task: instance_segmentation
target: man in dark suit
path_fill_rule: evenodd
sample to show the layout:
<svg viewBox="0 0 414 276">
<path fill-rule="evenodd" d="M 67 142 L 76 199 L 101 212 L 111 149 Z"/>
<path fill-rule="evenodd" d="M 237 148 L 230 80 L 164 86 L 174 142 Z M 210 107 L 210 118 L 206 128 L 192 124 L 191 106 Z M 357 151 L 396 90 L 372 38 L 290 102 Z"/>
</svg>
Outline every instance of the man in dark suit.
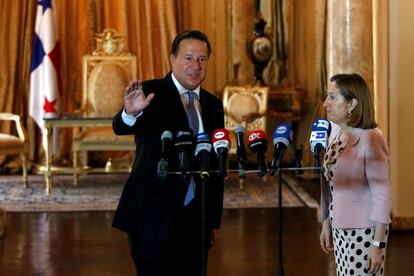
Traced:
<svg viewBox="0 0 414 276">
<path fill-rule="evenodd" d="M 157 179 L 157 164 L 160 158 L 161 148 L 161 135 L 166 129 L 174 133 L 190 129 L 189 109 L 196 109 L 197 127 L 194 132 L 211 134 L 216 129 L 224 127 L 224 118 L 223 105 L 219 99 L 199 86 L 204 79 L 211 50 L 210 44 L 206 35 L 199 31 L 192 30 L 181 33 L 174 39 L 170 59 L 172 70 L 164 79 L 132 82 L 126 89 L 123 109 L 113 118 L 113 130 L 118 135 L 135 135 L 136 143 L 136 155 L 130 176 L 125 184 L 113 222 L 113 226 L 127 233 L 133 260 L 137 269 L 137 275 L 190 275 L 199 275 L 202 264 L 201 195 L 201 179 L 198 174 L 187 180 L 181 175 L 168 175 L 167 180 Z M 215 174 L 211 174 L 208 183 L 205 187 L 206 193 L 205 249 L 213 245 L 220 227 L 223 202 L 223 178 Z M 179 158 L 176 150 L 173 146 L 169 156 L 169 166 L 171 171 L 179 171 Z M 212 170 L 218 167 L 218 159 L 213 150 L 210 154 L 210 166 Z M 197 170 L 197 162 L 192 157 L 191 170 Z M 193 198 L 188 198 L 191 186 L 195 188 Z M 189 94 L 195 92 L 192 101 Z"/>
</svg>

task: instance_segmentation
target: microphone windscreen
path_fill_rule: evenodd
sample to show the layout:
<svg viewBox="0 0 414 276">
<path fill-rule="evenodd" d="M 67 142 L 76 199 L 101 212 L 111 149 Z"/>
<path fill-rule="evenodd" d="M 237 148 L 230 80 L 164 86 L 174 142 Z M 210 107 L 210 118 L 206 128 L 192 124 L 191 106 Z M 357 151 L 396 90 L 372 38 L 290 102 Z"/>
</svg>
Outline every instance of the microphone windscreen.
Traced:
<svg viewBox="0 0 414 276">
<path fill-rule="evenodd" d="M 257 146 L 259 146 L 267 148 L 268 143 L 268 139 L 267 136 L 263 130 L 254 130 L 247 138 L 247 143 L 249 148 L 253 151 L 255 151 Z"/>
<path fill-rule="evenodd" d="M 208 134 L 206 133 L 201 133 L 197 134 L 196 138 L 196 142 L 198 143 L 202 142 L 206 142 L 208 143 L 210 142 L 210 138 Z"/>
<path fill-rule="evenodd" d="M 167 130 L 163 132 L 161 136 L 161 140 L 168 139 L 168 140 L 172 140 L 173 136 L 172 132 Z"/>
<path fill-rule="evenodd" d="M 224 128 L 220 128 L 220 129 L 215 130 L 212 135 L 212 141 L 215 142 L 219 140 L 230 140 L 229 135 L 229 134 L 228 130 Z"/>
<path fill-rule="evenodd" d="M 327 120 L 322 118 L 315 120 L 312 126 L 312 127 L 311 131 L 326 131 L 327 133 L 328 138 L 330 134 L 332 129 L 331 123 Z"/>
<path fill-rule="evenodd" d="M 221 148 L 225 148 L 228 150 L 230 149 L 231 145 L 229 134 L 228 130 L 224 128 L 219 128 L 221 129 L 218 129 L 213 132 L 212 139 L 214 149 L 217 153 L 217 149 Z"/>
<path fill-rule="evenodd" d="M 245 133 L 245 128 L 241 126 L 239 126 L 235 128 L 234 131 L 236 134 L 241 133 L 245 134 L 243 133 Z"/>
<path fill-rule="evenodd" d="M 276 144 L 281 143 L 283 144 L 287 147 L 289 146 L 293 139 L 293 133 L 289 124 L 283 123 L 285 124 L 282 124 L 278 125 L 274 131 L 273 140 L 274 145 L 278 145 Z"/>
<path fill-rule="evenodd" d="M 196 139 L 196 147 L 194 152 L 194 156 L 197 156 L 200 152 L 204 150 L 204 151 L 211 152 L 211 150 L 212 146 L 210 142 L 209 135 L 206 133 L 198 133 Z"/>
<path fill-rule="evenodd" d="M 332 127 L 329 121 L 325 119 L 318 119 L 314 121 L 311 130 L 310 140 L 311 150 L 314 154 L 315 153 L 315 149 L 318 144 L 324 148 L 325 149 L 327 148 L 328 138 L 331 132 L 332 128 Z"/>
</svg>

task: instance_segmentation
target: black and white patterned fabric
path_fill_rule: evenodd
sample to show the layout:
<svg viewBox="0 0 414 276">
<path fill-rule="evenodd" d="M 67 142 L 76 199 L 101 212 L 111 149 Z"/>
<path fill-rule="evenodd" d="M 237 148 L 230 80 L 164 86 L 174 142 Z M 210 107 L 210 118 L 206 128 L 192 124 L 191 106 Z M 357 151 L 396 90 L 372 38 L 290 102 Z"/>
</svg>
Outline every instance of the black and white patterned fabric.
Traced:
<svg viewBox="0 0 414 276">
<path fill-rule="evenodd" d="M 384 270 L 385 248 L 382 252 L 382 263 L 379 272 L 372 274 L 368 273 L 366 269 L 368 254 L 373 238 L 374 238 L 375 228 L 345 229 L 333 228 L 333 239 L 336 270 L 338 276 L 359 275 L 376 275 L 377 276 L 384 275 Z M 388 229 L 386 232 L 386 236 L 388 236 Z"/>
</svg>

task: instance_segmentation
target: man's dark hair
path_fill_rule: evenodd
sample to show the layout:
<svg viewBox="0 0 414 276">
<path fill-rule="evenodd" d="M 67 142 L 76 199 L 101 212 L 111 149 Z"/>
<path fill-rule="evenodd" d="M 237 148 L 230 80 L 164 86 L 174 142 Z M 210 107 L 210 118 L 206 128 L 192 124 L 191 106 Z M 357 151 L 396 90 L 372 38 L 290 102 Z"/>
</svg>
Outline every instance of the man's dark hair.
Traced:
<svg viewBox="0 0 414 276">
<path fill-rule="evenodd" d="M 208 56 L 209 57 L 211 53 L 211 46 L 208 38 L 205 34 L 200 31 L 196 30 L 188 30 L 182 32 L 176 36 L 172 44 L 171 53 L 175 56 L 176 56 L 179 50 L 179 46 L 182 40 L 189 39 L 194 39 L 202 41 L 206 43 L 207 44 Z"/>
</svg>

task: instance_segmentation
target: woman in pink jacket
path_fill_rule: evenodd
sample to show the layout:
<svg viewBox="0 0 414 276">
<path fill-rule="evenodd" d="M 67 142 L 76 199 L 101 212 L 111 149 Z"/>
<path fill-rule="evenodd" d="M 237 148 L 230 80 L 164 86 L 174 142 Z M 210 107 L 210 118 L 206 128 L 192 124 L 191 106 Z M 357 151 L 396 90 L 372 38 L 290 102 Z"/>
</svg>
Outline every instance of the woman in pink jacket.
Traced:
<svg viewBox="0 0 414 276">
<path fill-rule="evenodd" d="M 327 253 L 334 251 L 337 275 L 384 275 L 384 262 L 390 219 L 391 202 L 390 197 L 389 170 L 389 158 L 387 146 L 380 132 L 376 127 L 373 103 L 369 89 L 363 78 L 356 74 L 339 74 L 333 76 L 330 80 L 327 97 L 324 103 L 328 119 L 338 125 L 340 129 L 332 139 L 324 158 L 323 173 L 321 184 L 321 218 L 323 223 L 320 238 L 321 247 Z"/>
</svg>

